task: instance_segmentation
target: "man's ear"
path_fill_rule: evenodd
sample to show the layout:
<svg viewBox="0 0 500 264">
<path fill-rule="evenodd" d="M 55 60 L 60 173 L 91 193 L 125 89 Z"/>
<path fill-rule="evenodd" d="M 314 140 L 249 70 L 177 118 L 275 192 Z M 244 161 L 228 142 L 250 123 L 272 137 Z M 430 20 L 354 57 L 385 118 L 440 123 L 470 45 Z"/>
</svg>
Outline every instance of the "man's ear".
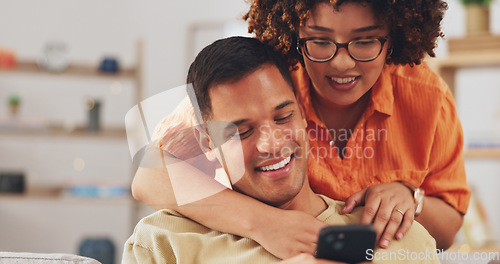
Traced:
<svg viewBox="0 0 500 264">
<path fill-rule="evenodd" d="M 212 141 L 210 139 L 205 129 L 202 128 L 202 126 L 197 126 L 193 129 L 194 131 L 194 135 L 199 145 L 206 157 L 209 161 L 216 161 L 217 159 L 215 148 Z"/>
<path fill-rule="evenodd" d="M 301 99 L 297 92 L 295 96 L 301 116 L 302 121 L 304 122 L 304 126 L 307 127 L 307 123 L 305 110 Z"/>
</svg>

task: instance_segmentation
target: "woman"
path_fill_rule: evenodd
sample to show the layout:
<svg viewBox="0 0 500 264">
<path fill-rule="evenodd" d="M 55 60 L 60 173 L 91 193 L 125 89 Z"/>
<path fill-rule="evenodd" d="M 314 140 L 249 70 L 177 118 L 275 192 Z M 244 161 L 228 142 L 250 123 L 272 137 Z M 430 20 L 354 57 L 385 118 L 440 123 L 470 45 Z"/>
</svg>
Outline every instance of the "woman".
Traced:
<svg viewBox="0 0 500 264">
<path fill-rule="evenodd" d="M 255 0 L 245 19 L 249 21 L 249 31 L 255 33 L 260 40 L 273 46 L 287 56 L 294 67 L 293 73 L 295 89 L 304 106 L 308 122 L 308 131 L 312 149 L 308 169 L 310 182 L 315 191 L 336 199 L 347 200 L 343 213 L 352 212 L 353 206 L 365 204 L 362 223 L 373 223 L 379 235 L 379 245 L 385 249 L 394 237 L 401 238 L 416 218 L 435 238 L 439 248 L 449 248 L 467 210 L 470 193 L 466 184 L 462 152 L 463 137 L 452 96 L 444 82 L 421 61 L 426 53 L 434 57 L 435 40 L 442 35 L 440 25 L 447 4 L 438 0 L 418 1 L 391 0 L 387 1 L 291 1 Z M 229 190 L 225 190 L 189 206 L 169 206 L 211 228 L 252 238 L 278 257 L 285 258 L 301 252 L 313 254 L 318 232 L 323 224 L 296 212 L 283 212 L 249 200 Z M 133 185 L 134 196 L 150 205 L 172 201 L 171 197 L 160 199 L 151 193 L 151 177 L 142 177 L 139 169 Z M 222 203 L 224 208 L 199 209 L 201 205 Z M 165 178 L 158 172 L 158 179 Z M 166 182 L 162 188 L 170 187 Z"/>
</svg>

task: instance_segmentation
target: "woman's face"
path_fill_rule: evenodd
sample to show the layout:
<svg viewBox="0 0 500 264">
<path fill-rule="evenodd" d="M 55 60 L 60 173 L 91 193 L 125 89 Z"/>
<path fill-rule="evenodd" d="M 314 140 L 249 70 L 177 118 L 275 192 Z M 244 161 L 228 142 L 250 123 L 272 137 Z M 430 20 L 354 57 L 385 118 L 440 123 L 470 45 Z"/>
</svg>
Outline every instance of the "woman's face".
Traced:
<svg viewBox="0 0 500 264">
<path fill-rule="evenodd" d="M 351 58 L 345 48 L 340 48 L 332 59 L 326 62 L 314 62 L 310 60 L 303 54 L 306 69 L 314 86 L 314 90 L 322 99 L 339 106 L 348 106 L 359 100 L 374 84 L 378 78 L 384 66 L 389 43 L 385 43 L 382 52 L 375 60 L 367 62 L 360 62 Z M 341 5 L 338 12 L 328 3 L 318 3 L 311 11 L 311 15 L 304 27 L 299 28 L 299 38 L 308 38 L 312 37 L 331 40 L 340 43 L 346 43 L 354 39 L 362 37 L 386 37 L 389 31 L 387 26 L 380 22 L 376 21 L 371 8 L 358 3 L 346 3 Z"/>
</svg>

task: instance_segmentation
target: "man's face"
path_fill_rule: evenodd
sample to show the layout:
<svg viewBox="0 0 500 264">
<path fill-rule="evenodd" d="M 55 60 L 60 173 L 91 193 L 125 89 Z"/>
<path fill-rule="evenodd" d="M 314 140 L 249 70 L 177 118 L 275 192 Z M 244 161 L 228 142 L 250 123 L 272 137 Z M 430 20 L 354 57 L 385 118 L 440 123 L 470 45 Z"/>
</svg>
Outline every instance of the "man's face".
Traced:
<svg viewBox="0 0 500 264">
<path fill-rule="evenodd" d="M 307 155 L 308 144 L 305 127 L 306 123 L 301 109 L 289 84 L 285 81 L 276 66 L 265 65 L 239 81 L 217 85 L 211 88 L 209 94 L 211 100 L 212 110 L 210 121 L 224 121 L 230 124 L 219 130 L 218 136 L 223 138 L 225 142 L 221 147 L 227 172 L 232 180 L 234 189 L 254 198 L 274 206 L 279 206 L 289 201 L 299 193 L 304 183 L 307 169 Z M 240 178 L 235 183 L 234 178 Z"/>
</svg>

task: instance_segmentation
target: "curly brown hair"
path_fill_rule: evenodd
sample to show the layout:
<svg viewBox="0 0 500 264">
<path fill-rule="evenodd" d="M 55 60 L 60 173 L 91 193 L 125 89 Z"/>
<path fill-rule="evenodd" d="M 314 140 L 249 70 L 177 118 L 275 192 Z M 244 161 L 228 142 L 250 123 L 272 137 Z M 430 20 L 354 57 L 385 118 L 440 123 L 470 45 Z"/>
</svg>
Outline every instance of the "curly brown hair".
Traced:
<svg viewBox="0 0 500 264">
<path fill-rule="evenodd" d="M 447 3 L 441 0 L 253 0 L 250 10 L 243 18 L 248 21 L 249 25 L 248 29 L 249 33 L 254 33 L 259 40 L 270 45 L 288 57 L 289 63 L 294 66 L 297 62 L 303 63 L 302 56 L 296 51 L 298 28 L 304 25 L 316 3 L 325 2 L 332 4 L 337 11 L 343 3 L 352 2 L 368 4 L 374 12 L 375 18 L 388 24 L 393 50 L 391 56 L 387 59 L 387 63 L 416 65 L 420 64 L 426 53 L 432 57 L 436 56 L 434 51 L 438 37 L 444 37 L 440 25 L 447 7 Z"/>
</svg>

